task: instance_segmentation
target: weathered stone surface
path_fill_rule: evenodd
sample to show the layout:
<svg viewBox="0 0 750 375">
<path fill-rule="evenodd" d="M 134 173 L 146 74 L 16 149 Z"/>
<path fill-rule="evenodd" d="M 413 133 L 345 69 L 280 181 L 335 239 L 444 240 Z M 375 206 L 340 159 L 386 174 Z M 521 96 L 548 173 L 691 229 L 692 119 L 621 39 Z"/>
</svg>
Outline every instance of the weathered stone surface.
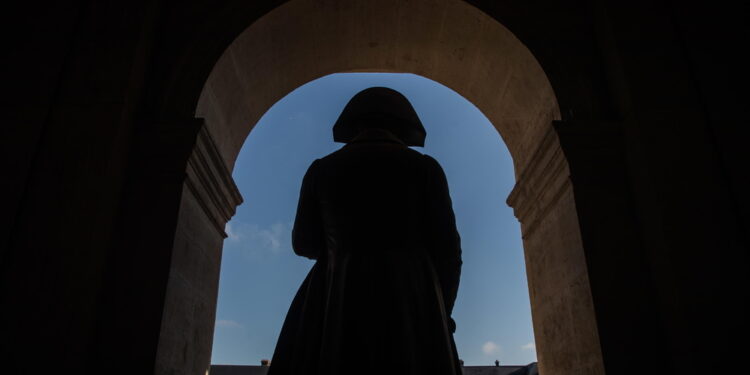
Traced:
<svg viewBox="0 0 750 375">
<path fill-rule="evenodd" d="M 270 106 L 301 84 L 331 73 L 361 71 L 384 72 L 406 72 L 421 75 L 446 85 L 476 105 L 498 129 L 513 156 L 517 172 L 526 164 L 536 142 L 560 115 L 552 88 L 544 72 L 530 51 L 505 27 L 476 8 L 458 1 L 420 0 L 416 1 L 330 1 L 296 0 L 276 8 L 248 27 L 229 47 L 215 65 L 201 95 L 196 114 L 205 119 L 228 165 L 232 165 L 247 134 Z"/>
<path fill-rule="evenodd" d="M 555 131 L 550 128 L 508 198 L 508 204 L 513 207 L 521 226 L 536 345 L 540 371 L 546 374 L 604 374 L 595 313 L 591 293 L 585 256 L 580 233 L 569 169 Z"/>
<path fill-rule="evenodd" d="M 301 84 L 329 73 L 347 71 L 387 71 L 416 73 L 445 84 L 475 104 L 495 126 L 510 150 L 520 184 L 509 202 L 516 208 L 524 231 L 529 284 L 532 289 L 532 313 L 536 335 L 541 366 L 550 374 L 561 374 L 572 369 L 584 370 L 588 374 L 602 373 L 601 356 L 582 246 L 577 230 L 575 207 L 567 178 L 567 165 L 552 127 L 552 120 L 559 119 L 559 110 L 550 84 L 534 56 L 508 29 L 475 8 L 458 2 L 426 0 L 403 2 L 338 1 L 324 2 L 301 0 L 284 4 L 254 23 L 233 42 L 218 61 L 203 89 L 196 113 L 204 118 L 227 164 L 232 165 L 245 137 L 255 123 L 272 104 Z M 539 227 L 543 227 L 539 235 L 532 234 Z M 541 265 L 540 260 L 557 260 Z M 580 330 L 584 335 L 569 335 Z M 562 334 L 552 334 L 553 327 Z"/>
<path fill-rule="evenodd" d="M 224 225 L 233 216 L 236 206 L 242 202 L 241 196 L 211 137 L 206 128 L 202 126 L 198 134 L 194 150 L 188 162 L 187 176 L 185 180 L 175 236 L 161 326 L 155 374 L 176 374 L 181 373 L 202 374 L 207 371 L 211 356 L 219 281 L 222 243 L 226 235 Z"/>
<path fill-rule="evenodd" d="M 562 263 L 575 265 L 581 254 L 565 244 L 581 240 L 606 374 L 735 372 L 735 362 L 720 359 L 743 357 L 742 346 L 720 345 L 745 335 L 747 324 L 748 245 L 750 198 L 746 164 L 744 86 L 738 84 L 745 71 L 743 9 L 727 2 L 489 0 L 382 2 L 392 10 L 373 8 L 375 3 L 322 1 L 317 4 L 336 14 L 397 15 L 385 21 L 397 27 L 381 31 L 376 19 L 331 20 L 313 9 L 296 18 L 308 37 L 296 40 L 302 28 L 292 24 L 267 22 L 294 13 L 297 5 L 312 7 L 311 1 L 190 0 L 169 2 L 137 1 L 18 3 L 6 12 L 3 67 L 4 77 L 3 179 L 0 274 L 1 354 L 6 372 L 25 372 L 31 362 L 37 372 L 141 374 L 185 368 L 205 369 L 208 352 L 199 353 L 200 362 L 179 363 L 178 349 L 160 347 L 161 336 L 178 348 L 191 337 L 162 331 L 181 327 L 165 320 L 165 314 L 184 322 L 201 301 L 187 298 L 184 308 L 164 305 L 201 281 L 179 284 L 172 269 L 196 269 L 173 253 L 196 254 L 216 246 L 222 235 L 214 222 L 227 214 L 217 207 L 197 207 L 185 185 L 199 128 L 192 122 L 212 68 L 243 30 L 265 24 L 265 40 L 257 40 L 258 62 L 247 75 L 268 75 L 269 81 L 248 87 L 253 96 L 245 103 L 230 92 L 210 94 L 230 112 L 233 97 L 239 119 L 204 113 L 228 170 L 244 137 L 259 114 L 296 85 L 335 71 L 409 71 L 441 81 L 475 103 L 499 128 L 515 158 L 519 189 L 515 210 L 523 225 L 527 250 L 559 249 Z M 535 83 L 497 70 L 507 62 L 483 59 L 496 55 L 486 49 L 509 47 L 492 32 L 498 28 L 489 20 L 506 26 L 533 54 L 554 88 L 560 114 L 538 110 L 539 121 L 502 115 L 534 112 L 533 106 L 553 100 L 549 90 L 534 90 Z M 570 174 L 568 190 L 540 189 L 547 177 L 530 178 L 524 167 L 533 164 L 535 149 L 522 146 L 544 142 L 551 117 L 566 121 L 556 129 Z M 180 227 L 205 222 L 196 249 L 178 250 Z M 318 42 L 313 35 L 343 25 L 349 34 Z M 304 41 L 317 41 L 326 55 L 309 54 Z M 540 347 L 544 362 L 570 366 L 565 357 L 554 360 Z M 572 190 L 578 229 L 572 213 L 564 210 Z M 231 122 L 242 124 L 229 133 L 216 126 Z M 435 32 L 429 35 L 411 28 L 412 21 Z M 511 86 L 523 92 L 528 83 L 527 96 L 509 96 Z M 556 314 L 560 317 L 580 315 L 574 309 Z M 557 204 L 544 193 L 558 190 Z M 561 289 L 586 290 L 566 282 Z M 404 54 L 403 44 L 420 53 Z M 188 211 L 197 215 L 189 220 L 180 216 Z M 559 277 L 576 281 L 572 271 Z M 527 263 L 546 265 L 544 257 Z M 411 16 L 414 10 L 434 17 Z M 506 49 L 502 56 L 520 57 Z"/>
</svg>

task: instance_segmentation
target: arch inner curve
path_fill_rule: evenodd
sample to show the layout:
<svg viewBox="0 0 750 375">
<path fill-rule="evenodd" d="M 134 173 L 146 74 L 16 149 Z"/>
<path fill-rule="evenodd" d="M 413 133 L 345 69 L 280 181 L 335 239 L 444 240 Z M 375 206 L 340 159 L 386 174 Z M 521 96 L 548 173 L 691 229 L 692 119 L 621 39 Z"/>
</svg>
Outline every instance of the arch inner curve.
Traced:
<svg viewBox="0 0 750 375">
<path fill-rule="evenodd" d="M 529 50 L 506 28 L 479 10 L 461 1 L 450 0 L 384 1 L 331 1 L 293 0 L 273 10 L 253 24 L 237 37 L 217 62 L 202 91 L 195 116 L 204 118 L 230 170 L 247 135 L 258 120 L 272 105 L 297 87 L 314 79 L 336 72 L 393 72 L 414 73 L 441 83 L 457 92 L 478 107 L 497 129 L 511 151 L 517 176 L 535 151 L 533 147 L 560 114 L 552 87 L 541 67 Z"/>
</svg>

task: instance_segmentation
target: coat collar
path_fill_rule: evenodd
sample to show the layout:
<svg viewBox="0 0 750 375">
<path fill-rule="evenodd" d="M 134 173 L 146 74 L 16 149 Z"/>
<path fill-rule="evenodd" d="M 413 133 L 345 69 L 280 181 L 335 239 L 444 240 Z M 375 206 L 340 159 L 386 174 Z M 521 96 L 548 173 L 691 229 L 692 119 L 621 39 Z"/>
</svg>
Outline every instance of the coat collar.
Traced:
<svg viewBox="0 0 750 375">
<path fill-rule="evenodd" d="M 373 142 L 382 141 L 396 143 L 406 146 L 406 143 L 401 140 L 389 131 L 383 129 L 374 128 L 361 131 L 349 144 L 355 143 L 368 142 Z"/>
</svg>

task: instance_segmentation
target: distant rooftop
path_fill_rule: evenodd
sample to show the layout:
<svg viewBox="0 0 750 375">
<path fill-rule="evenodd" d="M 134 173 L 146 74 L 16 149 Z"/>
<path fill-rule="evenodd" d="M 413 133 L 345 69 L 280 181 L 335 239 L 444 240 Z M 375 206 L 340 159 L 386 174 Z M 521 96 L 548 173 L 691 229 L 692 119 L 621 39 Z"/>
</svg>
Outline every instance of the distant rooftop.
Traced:
<svg viewBox="0 0 750 375">
<path fill-rule="evenodd" d="M 513 374 L 518 370 L 522 369 L 526 366 L 511 366 L 502 365 L 498 366 L 463 366 L 463 375 L 509 375 Z"/>
<path fill-rule="evenodd" d="M 536 364 L 535 362 L 525 366 L 508 366 L 504 365 L 498 366 L 463 366 L 463 375 L 538 375 Z M 211 365 L 209 375 L 265 375 L 269 367 L 265 366 L 245 365 Z"/>
<path fill-rule="evenodd" d="M 211 375 L 265 375 L 267 372 L 269 367 L 265 366 L 245 365 L 211 365 L 209 373 Z"/>
</svg>

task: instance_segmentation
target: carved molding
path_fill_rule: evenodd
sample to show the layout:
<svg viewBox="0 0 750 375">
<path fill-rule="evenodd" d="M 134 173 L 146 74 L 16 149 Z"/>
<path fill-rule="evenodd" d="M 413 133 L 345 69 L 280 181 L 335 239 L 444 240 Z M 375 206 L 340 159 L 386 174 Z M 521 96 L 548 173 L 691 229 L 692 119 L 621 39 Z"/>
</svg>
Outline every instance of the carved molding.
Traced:
<svg viewBox="0 0 750 375">
<path fill-rule="evenodd" d="M 566 190 L 571 187 L 569 166 L 561 148 L 557 134 L 553 126 L 549 126 L 540 144 L 520 174 L 515 186 L 505 202 L 514 209 L 514 214 L 521 223 L 522 235 L 525 239 L 531 235 L 541 221 Z"/>
<path fill-rule="evenodd" d="M 244 201 L 234 181 L 230 172 L 206 126 L 202 122 L 193 151 L 188 161 L 186 184 L 218 232 L 226 239 L 227 235 L 224 230 L 225 225 L 236 212 L 236 207 Z"/>
</svg>

